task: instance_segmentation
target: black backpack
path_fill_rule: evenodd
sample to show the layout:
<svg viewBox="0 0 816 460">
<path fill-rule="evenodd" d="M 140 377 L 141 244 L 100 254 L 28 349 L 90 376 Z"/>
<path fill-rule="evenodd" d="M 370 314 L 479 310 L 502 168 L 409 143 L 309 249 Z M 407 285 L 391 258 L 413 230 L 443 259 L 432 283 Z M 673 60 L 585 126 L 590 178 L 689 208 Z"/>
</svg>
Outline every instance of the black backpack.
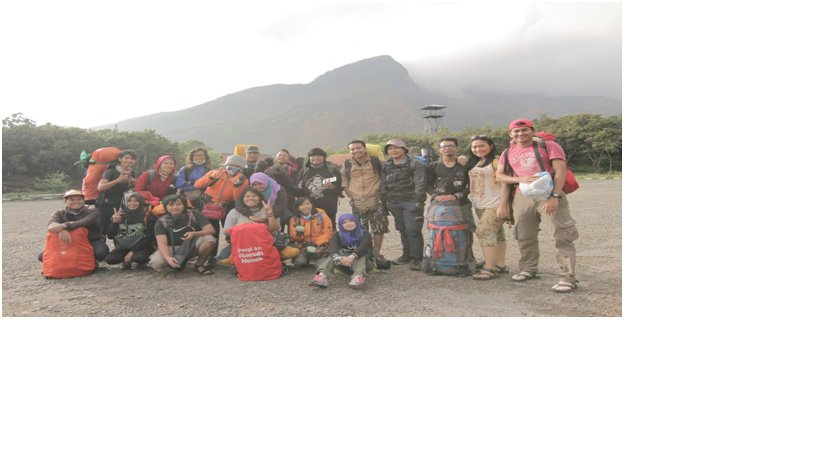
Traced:
<svg viewBox="0 0 816 460">
<path fill-rule="evenodd" d="M 380 160 L 378 157 L 370 156 L 371 163 L 374 170 L 377 174 L 381 176 L 382 172 L 382 165 Z M 351 178 L 350 176 L 351 172 L 352 162 L 351 164 L 351 159 L 346 159 L 344 163 L 344 170 L 346 171 L 345 176 L 347 181 L 350 182 Z"/>
</svg>

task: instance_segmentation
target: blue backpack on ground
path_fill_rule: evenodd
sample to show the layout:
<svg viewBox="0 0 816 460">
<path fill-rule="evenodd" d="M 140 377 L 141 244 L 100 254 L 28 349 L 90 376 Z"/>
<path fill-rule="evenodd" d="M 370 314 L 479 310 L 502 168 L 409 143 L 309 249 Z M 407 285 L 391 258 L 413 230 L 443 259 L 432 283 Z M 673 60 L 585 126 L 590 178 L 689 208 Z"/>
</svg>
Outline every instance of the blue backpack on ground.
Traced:
<svg viewBox="0 0 816 460">
<path fill-rule="evenodd" d="M 423 271 L 431 275 L 469 276 L 476 271 L 475 261 L 469 241 L 468 221 L 458 202 L 454 201 L 441 202 L 433 200 L 428 207 L 426 219 L 429 232 L 429 241 L 425 248 L 425 253 L 423 261 Z"/>
</svg>

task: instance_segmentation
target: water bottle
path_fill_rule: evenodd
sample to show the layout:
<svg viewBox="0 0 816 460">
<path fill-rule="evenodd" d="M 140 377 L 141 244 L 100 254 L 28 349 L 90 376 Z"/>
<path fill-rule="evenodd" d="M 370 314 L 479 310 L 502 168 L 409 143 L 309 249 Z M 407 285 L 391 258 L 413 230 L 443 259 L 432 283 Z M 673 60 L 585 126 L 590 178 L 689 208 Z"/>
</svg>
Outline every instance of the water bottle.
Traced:
<svg viewBox="0 0 816 460">
<path fill-rule="evenodd" d="M 87 158 L 88 156 L 85 150 L 84 149 L 81 153 L 80 160 L 82 162 L 84 162 Z"/>
</svg>

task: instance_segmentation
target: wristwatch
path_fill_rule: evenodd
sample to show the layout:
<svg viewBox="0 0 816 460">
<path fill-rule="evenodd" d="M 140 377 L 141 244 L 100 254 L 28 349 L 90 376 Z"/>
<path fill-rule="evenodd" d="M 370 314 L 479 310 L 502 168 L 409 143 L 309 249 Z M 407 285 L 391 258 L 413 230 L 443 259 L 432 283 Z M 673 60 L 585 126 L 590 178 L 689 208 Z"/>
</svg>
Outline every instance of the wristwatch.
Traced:
<svg viewBox="0 0 816 460">
<path fill-rule="evenodd" d="M 552 193 L 551 196 L 556 198 L 560 198 L 563 196 L 560 194 L 556 193 Z"/>
<path fill-rule="evenodd" d="M 63 224 L 59 224 L 61 225 L 63 229 L 67 229 L 67 223 L 61 223 Z"/>
</svg>

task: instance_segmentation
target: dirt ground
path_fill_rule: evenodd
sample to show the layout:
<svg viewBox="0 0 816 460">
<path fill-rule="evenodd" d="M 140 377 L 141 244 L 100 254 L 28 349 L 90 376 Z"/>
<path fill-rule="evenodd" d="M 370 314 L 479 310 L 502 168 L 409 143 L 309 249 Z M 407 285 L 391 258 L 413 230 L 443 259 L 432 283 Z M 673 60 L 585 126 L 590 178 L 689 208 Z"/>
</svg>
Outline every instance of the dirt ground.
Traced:
<svg viewBox="0 0 816 460">
<path fill-rule="evenodd" d="M 51 212 L 63 206 L 60 201 L 12 201 L 2 203 L 2 316 L 375 316 L 622 316 L 622 180 L 583 180 L 579 190 L 569 196 L 571 211 L 578 225 L 580 237 L 576 242 L 579 289 L 571 294 L 553 294 L 548 288 L 556 283 L 557 268 L 551 241 L 541 232 L 540 279 L 520 283 L 512 282 L 507 274 L 490 281 L 476 281 L 469 278 L 431 276 L 409 270 L 406 264 L 368 276 L 366 291 L 355 291 L 346 286 L 350 279 L 346 276 L 331 276 L 328 290 L 306 286 L 315 273 L 312 269 L 296 270 L 278 280 L 246 283 L 233 275 L 234 268 L 219 265 L 212 276 L 198 276 L 190 266 L 183 272 L 160 273 L 151 269 L 122 271 L 119 266 L 103 266 L 90 276 L 60 280 L 44 280 L 36 256 L 45 245 L 45 224 Z M 385 238 L 383 252 L 389 259 L 401 255 L 399 234 L 395 231 L 392 218 L 390 232 Z M 511 273 L 517 272 L 518 246 L 508 233 L 507 264 Z M 342 199 L 339 213 L 350 212 L 347 200 Z M 474 249 L 477 260 L 483 259 L 480 246 L 476 243 Z"/>
</svg>

